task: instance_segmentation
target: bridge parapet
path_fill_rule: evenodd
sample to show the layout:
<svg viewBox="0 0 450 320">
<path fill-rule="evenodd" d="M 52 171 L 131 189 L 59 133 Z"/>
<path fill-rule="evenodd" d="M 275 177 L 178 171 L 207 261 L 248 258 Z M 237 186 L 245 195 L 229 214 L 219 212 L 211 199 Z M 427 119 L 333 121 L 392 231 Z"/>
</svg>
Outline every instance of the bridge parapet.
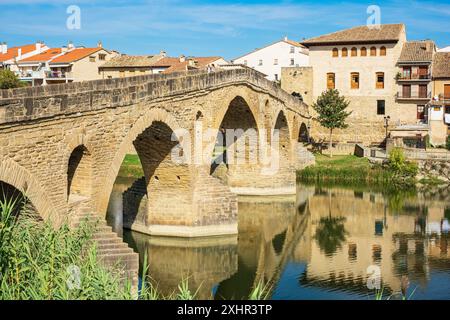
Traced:
<svg viewBox="0 0 450 320">
<path fill-rule="evenodd" d="M 205 71 L 193 71 L 168 74 L 149 75 L 115 79 L 109 79 L 34 87 L 0 90 L 0 124 L 14 123 L 77 113 L 81 113 L 106 108 L 131 105 L 142 101 L 200 92 L 219 87 L 242 83 L 252 86 L 256 89 L 263 91 L 284 102 L 289 108 L 307 118 L 309 117 L 308 109 L 306 105 L 280 88 L 277 84 L 267 80 L 257 72 L 251 69 L 234 69 L 209 73 Z"/>
</svg>

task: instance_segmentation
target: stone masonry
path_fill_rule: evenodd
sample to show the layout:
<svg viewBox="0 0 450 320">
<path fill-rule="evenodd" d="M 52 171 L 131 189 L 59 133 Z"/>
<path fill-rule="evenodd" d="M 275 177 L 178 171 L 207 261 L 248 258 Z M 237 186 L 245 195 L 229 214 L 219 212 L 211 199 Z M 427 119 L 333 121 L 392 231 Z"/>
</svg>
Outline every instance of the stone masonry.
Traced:
<svg viewBox="0 0 450 320">
<path fill-rule="evenodd" d="M 252 70 L 240 69 L 209 73 L 198 71 L 159 75 L 149 75 L 119 79 L 112 79 L 38 87 L 23 88 L 0 91 L 0 180 L 13 186 L 27 195 L 40 215 L 58 224 L 69 219 L 76 211 L 77 203 L 83 203 L 89 210 L 104 218 L 114 182 L 127 151 L 134 145 L 143 164 L 148 197 L 148 212 L 144 219 L 147 234 L 192 236 L 231 233 L 237 233 L 237 209 L 235 192 L 262 194 L 278 189 L 284 192 L 290 191 L 295 183 L 294 169 L 304 160 L 297 157 L 297 144 L 300 128 L 309 118 L 307 106 Z M 268 179 L 247 165 L 228 166 L 229 186 L 210 175 L 209 164 L 180 164 L 172 161 L 170 155 L 171 148 L 180 142 L 179 129 L 186 129 L 194 139 L 194 123 L 201 116 L 203 130 L 211 129 L 218 130 L 223 123 L 227 123 L 225 116 L 236 100 L 249 111 L 247 116 L 253 118 L 252 125 L 255 130 L 280 128 L 280 171 Z M 214 146 L 205 144 L 203 154 L 210 155 L 212 160 Z M 238 118 L 229 125 L 240 128 Z M 249 124 L 243 115 L 241 127 Z"/>
</svg>

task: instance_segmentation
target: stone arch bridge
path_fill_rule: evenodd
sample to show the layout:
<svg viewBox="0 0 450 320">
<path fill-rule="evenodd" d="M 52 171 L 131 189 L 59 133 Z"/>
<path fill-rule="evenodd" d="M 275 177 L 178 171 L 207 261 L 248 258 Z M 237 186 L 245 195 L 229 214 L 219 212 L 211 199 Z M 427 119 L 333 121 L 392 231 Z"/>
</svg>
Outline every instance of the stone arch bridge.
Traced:
<svg viewBox="0 0 450 320">
<path fill-rule="evenodd" d="M 195 236 L 237 233 L 237 193 L 258 194 L 295 193 L 295 169 L 304 164 L 300 130 L 310 117 L 306 105 L 251 69 L 237 69 L 210 73 L 197 71 L 164 75 L 152 75 L 6 90 L 0 90 L 0 181 L 24 193 L 41 216 L 58 224 L 75 215 L 81 208 L 104 217 L 114 182 L 127 151 L 134 145 L 143 166 L 148 199 L 143 232 L 160 235 Z M 173 150 L 183 157 L 195 147 L 195 132 L 211 130 L 218 134 L 224 129 L 240 129 L 241 133 L 231 140 L 227 138 L 222 153 L 228 153 L 240 140 L 247 146 L 252 145 L 250 131 L 260 133 L 256 149 L 244 149 L 243 159 L 249 160 L 256 153 L 260 153 L 263 139 L 268 145 L 271 152 L 279 156 L 279 164 L 275 173 L 263 173 L 265 164 L 258 162 L 233 163 L 223 154 L 221 163 L 212 166 L 216 154 L 213 143 L 201 145 L 201 153 L 207 161 L 179 163 L 173 160 Z M 262 131 L 278 129 L 278 141 L 270 134 L 263 136 Z M 192 133 L 192 141 L 178 135 L 182 131 Z M 191 148 L 185 148 L 188 141 Z"/>
</svg>

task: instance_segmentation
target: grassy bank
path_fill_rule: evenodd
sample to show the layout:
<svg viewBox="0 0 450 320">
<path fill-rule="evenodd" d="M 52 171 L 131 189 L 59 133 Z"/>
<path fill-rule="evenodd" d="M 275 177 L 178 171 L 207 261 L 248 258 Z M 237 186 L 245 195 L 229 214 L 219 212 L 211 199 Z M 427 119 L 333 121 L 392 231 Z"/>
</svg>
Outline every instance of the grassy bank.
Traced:
<svg viewBox="0 0 450 320">
<path fill-rule="evenodd" d="M 144 175 L 141 163 L 138 155 L 128 154 L 125 157 L 118 174 L 118 176 L 123 177 L 139 178 L 143 176 Z"/>
<path fill-rule="evenodd" d="M 392 174 L 380 165 L 372 165 L 366 158 L 362 158 L 351 155 L 337 156 L 331 158 L 327 156 L 316 154 L 316 165 L 305 168 L 297 173 L 297 179 L 301 182 L 308 182 L 312 183 L 319 182 L 328 182 L 332 183 L 336 182 L 347 183 L 366 183 L 382 185 L 388 183 L 392 178 Z"/>
</svg>

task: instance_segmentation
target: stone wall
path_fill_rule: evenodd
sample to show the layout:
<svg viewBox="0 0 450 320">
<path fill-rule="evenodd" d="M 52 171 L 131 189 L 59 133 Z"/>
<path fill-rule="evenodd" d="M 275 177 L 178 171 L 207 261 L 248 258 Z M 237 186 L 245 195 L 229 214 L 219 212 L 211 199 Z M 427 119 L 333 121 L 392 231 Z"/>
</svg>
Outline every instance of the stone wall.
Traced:
<svg viewBox="0 0 450 320">
<path fill-rule="evenodd" d="M 72 195 L 87 197 L 92 211 L 104 217 L 115 179 L 125 156 L 134 144 L 143 163 L 149 198 L 147 221 L 158 229 L 155 233 L 166 233 L 178 226 L 182 228 L 182 234 L 192 235 L 192 226 L 205 235 L 212 231 L 204 231 L 207 224 L 228 225 L 224 230 L 236 232 L 236 222 L 235 197 L 216 180 L 206 179 L 200 174 L 209 170 L 196 163 L 178 164 L 169 160 L 168 153 L 176 140 L 180 141 L 180 129 L 187 131 L 194 139 L 194 122 L 202 115 L 203 134 L 207 129 L 218 129 L 234 100 L 238 97 L 244 101 L 253 117 L 257 129 L 273 128 L 281 111 L 286 117 L 286 162 L 289 170 L 273 177 L 280 189 L 296 183 L 291 164 L 296 162 L 294 152 L 300 126 L 309 118 L 307 106 L 248 68 L 210 73 L 194 72 L 163 75 L 149 75 L 130 78 L 103 80 L 38 87 L 23 88 L 0 91 L 0 180 L 12 185 L 27 195 L 44 218 L 51 216 L 58 222 L 67 218 L 69 207 L 73 211 Z M 246 170 L 240 170 L 239 180 L 234 180 L 234 186 L 246 190 L 265 190 L 271 181 L 256 176 L 248 165 Z M 212 146 L 204 145 L 202 155 L 212 155 Z M 194 141 L 184 151 L 187 155 L 194 151 Z M 206 196 L 208 205 L 200 206 L 197 200 Z M 84 151 L 75 153 L 80 159 L 71 157 L 76 149 Z M 210 190 L 200 191 L 204 185 L 211 186 Z M 173 132 L 177 138 L 172 142 Z"/>
</svg>

